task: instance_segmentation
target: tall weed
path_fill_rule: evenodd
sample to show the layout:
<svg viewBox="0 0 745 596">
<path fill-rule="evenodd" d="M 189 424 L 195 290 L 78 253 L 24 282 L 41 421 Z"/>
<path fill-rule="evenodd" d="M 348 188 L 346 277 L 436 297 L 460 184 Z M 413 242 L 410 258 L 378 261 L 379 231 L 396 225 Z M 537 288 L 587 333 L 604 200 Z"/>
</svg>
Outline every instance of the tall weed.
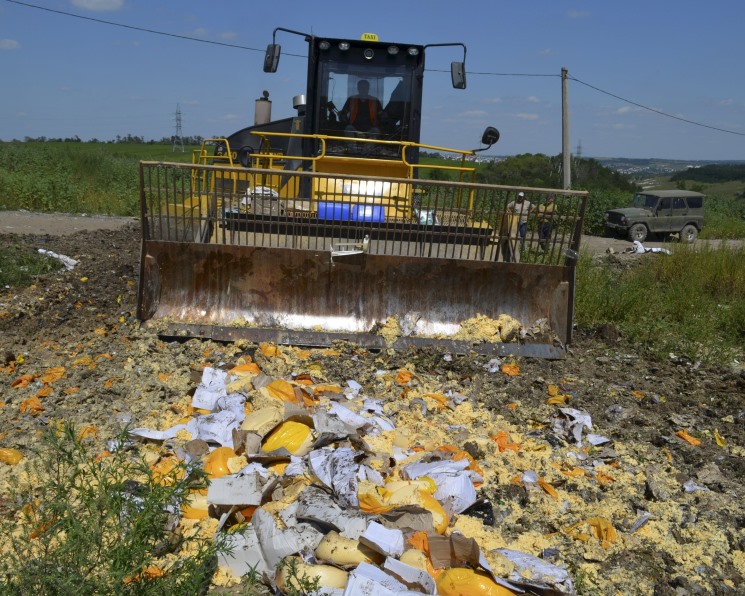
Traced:
<svg viewBox="0 0 745 596">
<path fill-rule="evenodd" d="M 187 537 L 178 534 L 172 511 L 180 505 L 192 489 L 205 486 L 203 472 L 186 467 L 177 467 L 163 476 L 155 475 L 144 461 L 127 450 L 124 435 L 119 438 L 118 447 L 113 454 L 96 455 L 72 425 L 66 424 L 61 428 L 52 427 L 43 435 L 43 447 L 29 466 L 26 486 L 16 486 L 12 501 L 5 501 L 5 513 L 0 522 L 0 593 L 12 595 L 45 594 L 197 594 L 204 590 L 214 571 L 217 550 L 223 546 L 199 535 Z"/>
<path fill-rule="evenodd" d="M 683 245 L 675 247 L 671 255 L 657 254 L 640 255 L 636 262 L 627 267 L 597 261 L 584 253 L 578 264 L 575 314 L 578 326 L 591 329 L 606 323 L 614 323 L 626 338 L 644 347 L 651 354 L 662 357 L 672 352 L 712 364 L 742 356 L 745 346 L 745 309 L 742 298 L 745 294 L 745 249 L 728 247 L 718 250 L 703 248 L 698 251 Z"/>
</svg>

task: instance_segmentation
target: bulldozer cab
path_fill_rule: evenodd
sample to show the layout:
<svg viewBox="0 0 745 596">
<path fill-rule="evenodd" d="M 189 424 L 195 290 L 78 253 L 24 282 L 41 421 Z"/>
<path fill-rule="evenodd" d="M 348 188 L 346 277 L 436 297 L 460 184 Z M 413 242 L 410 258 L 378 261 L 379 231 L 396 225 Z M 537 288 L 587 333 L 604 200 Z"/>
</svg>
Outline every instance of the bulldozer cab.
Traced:
<svg viewBox="0 0 745 596">
<path fill-rule="evenodd" d="M 309 108 L 307 132 L 342 137 L 375 138 L 384 140 L 418 142 L 420 138 L 420 127 L 422 92 L 421 86 L 424 57 L 423 48 L 414 45 L 402 50 L 391 44 L 345 42 L 341 40 L 315 40 L 316 58 L 312 84 L 308 86 Z M 363 145 L 335 142 L 326 147 L 330 154 L 359 153 Z M 383 158 L 399 157 L 392 149 Z M 411 152 L 409 158 L 416 161 L 419 157 Z"/>
<path fill-rule="evenodd" d="M 268 92 L 257 103 L 257 122 L 225 137 L 207 140 L 189 164 L 141 162 L 140 189 L 143 238 L 138 308 L 138 318 L 167 336 L 262 341 L 319 347 L 347 340 L 372 349 L 432 345 L 448 350 L 561 358 L 571 337 L 574 296 L 574 271 L 588 193 L 566 190 L 511 187 L 476 183 L 473 159 L 479 150 L 436 147 L 420 142 L 425 51 L 433 45 L 459 46 L 463 44 L 418 45 L 383 43 L 370 33 L 355 39 L 323 38 L 278 28 L 266 52 L 264 71 L 276 72 L 282 54 L 275 35 L 280 31 L 304 36 L 308 44 L 308 77 L 305 93 L 293 98 L 296 116 L 277 120 L 266 117 Z M 532 221 L 527 236 L 519 236 L 506 208 L 520 190 L 535 206 L 555 197 L 556 213 L 548 239 Z M 465 61 L 451 63 L 452 87 L 465 89 Z M 449 155 L 451 160 L 432 162 L 422 159 L 425 150 Z M 499 139 L 499 132 L 489 126 L 481 140 L 488 147 Z"/>
</svg>

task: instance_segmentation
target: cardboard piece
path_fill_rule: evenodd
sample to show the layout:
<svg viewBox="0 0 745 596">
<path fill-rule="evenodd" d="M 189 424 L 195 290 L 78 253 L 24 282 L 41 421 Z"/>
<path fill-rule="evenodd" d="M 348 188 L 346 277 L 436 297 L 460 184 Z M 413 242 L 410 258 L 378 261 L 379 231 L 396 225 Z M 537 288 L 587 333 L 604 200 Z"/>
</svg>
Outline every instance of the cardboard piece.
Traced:
<svg viewBox="0 0 745 596">
<path fill-rule="evenodd" d="M 380 518 L 384 521 L 385 526 L 391 528 L 398 528 L 405 531 L 423 531 L 429 534 L 434 534 L 434 525 L 433 516 L 431 512 L 419 506 L 412 505 L 410 506 L 402 506 L 388 512 L 380 514 Z"/>
</svg>

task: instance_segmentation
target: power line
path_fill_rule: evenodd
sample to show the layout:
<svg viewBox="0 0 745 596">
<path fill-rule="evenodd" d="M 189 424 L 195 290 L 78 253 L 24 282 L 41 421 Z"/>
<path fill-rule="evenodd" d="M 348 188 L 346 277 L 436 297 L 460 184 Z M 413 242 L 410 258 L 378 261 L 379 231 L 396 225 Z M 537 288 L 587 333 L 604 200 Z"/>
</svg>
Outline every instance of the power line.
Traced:
<svg viewBox="0 0 745 596">
<path fill-rule="evenodd" d="M 104 20 L 59 10 L 48 8 L 17 0 L 4 0 L 7 2 L 49 12 L 107 25 L 169 37 L 202 43 L 256 52 L 265 52 L 262 49 L 176 34 Z M 745 133 L 730 130 L 705 124 L 667 113 L 658 109 L 652 108 L 612 93 L 570 76 L 569 79 L 596 91 L 653 113 L 700 127 L 744 137 Z M 553 74 L 519 73 L 505 73 L 468 71 L 466 75 L 489 76 L 534 77 L 560 77 L 560 75 Z M 431 72 L 449 72 L 441 69 L 425 69 Z M 286 53 L 285 55 L 302 58 L 306 57 L 298 54 Z"/>
<path fill-rule="evenodd" d="M 740 136 L 745 136 L 745 133 L 738 132 L 709 125 L 697 122 L 667 113 L 657 109 L 646 106 L 619 96 L 584 82 L 574 77 L 569 76 L 570 80 L 576 81 L 578 83 L 586 86 L 594 90 L 622 101 L 657 114 L 691 124 L 696 126 Z"/>
</svg>

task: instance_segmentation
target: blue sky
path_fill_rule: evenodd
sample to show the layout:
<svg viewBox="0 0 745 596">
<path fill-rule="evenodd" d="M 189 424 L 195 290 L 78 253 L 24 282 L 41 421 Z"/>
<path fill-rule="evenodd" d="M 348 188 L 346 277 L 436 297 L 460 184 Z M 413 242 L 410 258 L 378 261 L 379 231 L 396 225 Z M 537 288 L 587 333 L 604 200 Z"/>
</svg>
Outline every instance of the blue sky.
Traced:
<svg viewBox="0 0 745 596">
<path fill-rule="evenodd" d="M 216 0 L 29 0 L 28 4 L 0 0 L 0 70 L 4 78 L 0 100 L 0 140 L 42 136 L 108 140 L 127 134 L 159 139 L 175 133 L 177 105 L 180 109 L 183 135 L 224 136 L 253 123 L 253 100 L 269 89 L 275 119 L 293 114 L 291 97 L 304 92 L 306 43 L 300 37 L 280 36 L 283 53 L 277 74 L 263 73 L 263 52 L 276 26 L 332 37 L 358 37 L 364 32 L 376 32 L 382 41 L 418 44 L 460 42 L 467 44 L 467 90 L 451 89 L 449 63 L 461 58 L 454 49 L 438 48 L 427 55 L 422 141 L 434 145 L 475 148 L 486 125 L 498 127 L 502 139 L 486 154 L 561 153 L 561 68 L 567 67 L 571 151 L 587 157 L 620 157 L 701 160 L 745 159 L 745 2 L 734 0 L 569 1 L 559 0 L 506 1 L 378 0 L 367 2 Z M 214 42 L 204 43 L 147 32 L 143 29 Z M 49 10 L 77 14 L 87 19 L 75 18 Z M 104 24 L 90 19 L 118 23 L 127 27 Z"/>
</svg>

